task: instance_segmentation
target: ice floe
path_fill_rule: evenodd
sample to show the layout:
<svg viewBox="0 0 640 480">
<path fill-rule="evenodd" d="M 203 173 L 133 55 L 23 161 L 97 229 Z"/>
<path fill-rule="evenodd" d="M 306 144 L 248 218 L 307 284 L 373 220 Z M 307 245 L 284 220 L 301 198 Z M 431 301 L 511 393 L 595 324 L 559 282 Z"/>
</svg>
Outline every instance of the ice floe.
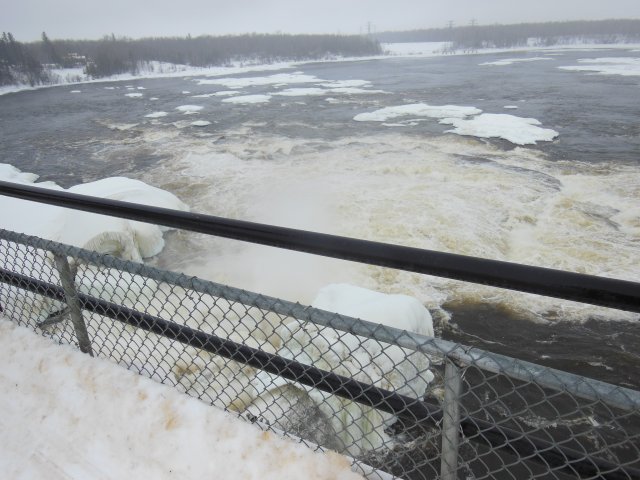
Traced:
<svg viewBox="0 0 640 480">
<path fill-rule="evenodd" d="M 582 59 L 577 60 L 582 65 L 572 66 L 562 66 L 557 68 L 563 70 L 585 72 L 590 72 L 598 74 L 610 75 L 633 76 L 640 76 L 640 58 L 636 57 L 606 57 L 604 58 Z"/>
<path fill-rule="evenodd" d="M 127 96 L 125 97 L 135 98 L 139 98 L 143 96 L 143 94 L 141 93 L 128 93 L 123 95 Z"/>
<path fill-rule="evenodd" d="M 439 106 L 434 106 L 422 103 L 412 104 L 388 107 L 373 111 L 359 114 L 353 118 L 357 121 L 369 121 L 384 122 L 388 120 L 406 116 L 437 118 L 463 118 L 472 115 L 480 114 L 483 111 L 474 107 L 449 105 Z"/>
<path fill-rule="evenodd" d="M 241 91 L 235 90 L 222 90 L 224 91 L 220 91 L 206 94 L 193 95 L 192 98 L 201 98 L 220 97 L 237 95 L 237 94 L 241 93 Z"/>
<path fill-rule="evenodd" d="M 168 113 L 163 111 L 156 111 L 158 112 L 153 112 L 144 116 L 147 118 L 159 118 L 164 117 L 168 115 Z"/>
<path fill-rule="evenodd" d="M 518 145 L 534 144 L 539 141 L 551 141 L 560 134 L 556 131 L 539 127 L 541 124 L 538 120 L 531 118 L 526 118 L 505 114 L 492 114 L 486 113 L 474 117 L 470 119 L 462 118 L 444 118 L 439 121 L 443 124 L 451 125 L 455 128 L 446 132 L 451 133 L 472 136 L 483 138 L 502 138 Z"/>
<path fill-rule="evenodd" d="M 449 105 L 436 106 L 421 103 L 387 107 L 371 112 L 362 113 L 355 116 L 354 121 L 367 121 L 384 122 L 383 125 L 389 127 L 414 126 L 424 119 L 418 117 L 437 118 L 441 124 L 453 125 L 455 128 L 446 132 L 483 138 L 502 138 L 518 145 L 534 144 L 538 141 L 551 141 L 559 134 L 555 130 L 539 128 L 540 122 L 532 118 L 524 118 L 511 115 L 482 113 L 480 109 L 474 107 Z M 414 117 L 405 121 L 397 122 L 387 122 L 402 117 Z M 516 106 L 506 106 L 505 108 L 512 109 L 517 108 Z"/>
<path fill-rule="evenodd" d="M 176 107 L 176 111 L 177 110 L 184 113 L 185 114 L 193 114 L 198 112 L 203 109 L 203 106 L 193 105 L 183 105 Z"/>
<path fill-rule="evenodd" d="M 543 57 L 533 57 L 529 58 L 515 58 L 499 60 L 497 61 L 480 63 L 479 65 L 484 66 L 504 66 L 511 65 L 515 63 L 519 63 L 528 62 L 539 61 L 552 60 L 554 59 Z"/>
<path fill-rule="evenodd" d="M 204 127 L 212 124 L 211 123 L 210 121 L 202 120 L 198 120 L 200 121 L 195 121 L 190 124 L 191 126 L 200 127 Z"/>
<path fill-rule="evenodd" d="M 323 81 L 315 76 L 304 74 L 300 72 L 293 73 L 282 73 L 258 77 L 244 77 L 240 78 L 234 77 L 207 79 L 201 79 L 197 80 L 198 85 L 222 85 L 228 88 L 233 89 L 247 88 L 253 86 L 261 86 L 283 84 L 318 83 Z"/>
</svg>

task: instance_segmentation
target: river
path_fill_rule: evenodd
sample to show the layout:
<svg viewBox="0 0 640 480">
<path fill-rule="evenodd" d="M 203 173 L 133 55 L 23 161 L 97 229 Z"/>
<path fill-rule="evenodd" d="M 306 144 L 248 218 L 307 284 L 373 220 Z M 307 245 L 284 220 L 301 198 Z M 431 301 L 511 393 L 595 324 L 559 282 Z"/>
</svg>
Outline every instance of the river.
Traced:
<svg viewBox="0 0 640 480">
<path fill-rule="evenodd" d="M 176 77 L 61 86 L 0 96 L 0 161 L 67 186 L 110 176 L 129 176 L 175 193 L 196 212 L 431 249 L 640 281 L 640 76 L 605 75 L 560 69 L 590 58 L 633 59 L 640 55 L 630 50 L 574 50 L 310 63 L 288 69 L 213 77 Z M 345 281 L 381 291 L 414 295 L 430 309 L 442 337 L 636 389 L 640 388 L 640 324 L 638 315 L 375 267 L 364 266 L 182 232 L 171 232 L 162 255 L 149 261 L 155 265 L 298 301 L 310 303 L 321 285 Z M 476 107 L 486 113 L 532 118 L 559 134 L 554 140 L 519 146 L 500 138 L 483 138 L 445 133 L 452 128 L 432 117 L 404 116 L 382 121 L 354 121 L 356 115 L 391 107 L 419 103 Z M 481 65 L 514 58 L 523 61 Z M 238 104 L 229 100 L 250 95 Z"/>
</svg>

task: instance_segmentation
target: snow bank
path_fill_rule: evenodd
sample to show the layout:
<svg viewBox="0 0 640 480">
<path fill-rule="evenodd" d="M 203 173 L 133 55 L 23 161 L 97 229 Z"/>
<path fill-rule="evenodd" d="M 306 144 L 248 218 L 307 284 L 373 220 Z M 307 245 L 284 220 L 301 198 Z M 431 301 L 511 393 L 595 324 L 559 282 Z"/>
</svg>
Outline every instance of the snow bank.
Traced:
<svg viewBox="0 0 640 480">
<path fill-rule="evenodd" d="M 429 369 L 429 361 L 424 355 L 362 337 L 333 330 L 297 320 L 291 320 L 276 330 L 277 336 L 283 340 L 277 351 L 279 355 L 347 377 L 416 398 L 421 398 L 433 376 Z M 291 424 L 284 424 L 279 412 L 287 412 L 293 397 L 302 403 L 308 397 L 320 412 L 300 412 L 299 423 L 313 422 L 323 424 L 319 430 L 334 438 L 324 440 L 353 456 L 388 445 L 390 441 L 383 428 L 391 422 L 393 416 L 357 403 L 289 382 L 261 371 L 252 384 L 256 386 L 258 399 L 246 410 L 251 414 L 262 417 L 284 428 L 291 428 Z M 313 303 L 313 307 L 429 336 L 434 336 L 432 320 L 428 310 L 415 298 L 403 295 L 390 295 L 346 284 L 332 284 L 321 289 Z M 284 422 L 295 422 L 294 418 L 288 417 Z"/>
<path fill-rule="evenodd" d="M 0 352 L 3 367 L 0 373 L 0 409 L 4 413 L 0 418 L 0 469 L 7 478 L 83 479 L 153 478 L 158 480 L 178 478 L 199 480 L 209 478 L 276 479 L 353 479 L 361 477 L 350 471 L 346 458 L 333 453 L 317 453 L 300 444 L 277 437 L 172 389 L 127 371 L 106 361 L 91 358 L 65 346 L 56 345 L 32 332 L 0 319 Z"/>
<path fill-rule="evenodd" d="M 446 132 L 461 135 L 466 135 L 484 138 L 502 138 L 518 145 L 534 144 L 538 141 L 551 141 L 560 134 L 555 130 L 539 128 L 540 122 L 532 118 L 526 118 L 505 114 L 481 114 L 471 119 L 457 118 L 443 118 L 440 123 L 454 126 L 455 128 Z"/>
<path fill-rule="evenodd" d="M 467 116 L 479 114 L 481 110 L 474 107 L 457 106 L 453 105 L 433 106 L 422 103 L 397 106 L 387 107 L 372 112 L 362 113 L 355 116 L 353 120 L 360 121 L 372 121 L 381 122 L 405 116 L 410 116 L 436 118 L 463 118 Z"/>
<path fill-rule="evenodd" d="M 557 68 L 568 71 L 591 72 L 606 75 L 640 76 L 640 58 L 634 57 L 605 57 L 607 58 L 584 59 L 577 60 L 583 65 L 573 66 L 563 66 Z"/>
<path fill-rule="evenodd" d="M 271 95 L 261 94 L 257 94 L 255 95 L 251 95 L 237 96 L 223 99 L 222 102 L 226 103 L 241 104 L 251 104 L 266 103 L 270 101 Z"/>
<path fill-rule="evenodd" d="M 497 61 L 480 63 L 479 66 L 504 66 L 511 65 L 515 63 L 530 62 L 536 61 L 553 60 L 553 59 L 545 57 L 533 57 L 529 58 L 517 58 L 505 59 Z"/>
</svg>

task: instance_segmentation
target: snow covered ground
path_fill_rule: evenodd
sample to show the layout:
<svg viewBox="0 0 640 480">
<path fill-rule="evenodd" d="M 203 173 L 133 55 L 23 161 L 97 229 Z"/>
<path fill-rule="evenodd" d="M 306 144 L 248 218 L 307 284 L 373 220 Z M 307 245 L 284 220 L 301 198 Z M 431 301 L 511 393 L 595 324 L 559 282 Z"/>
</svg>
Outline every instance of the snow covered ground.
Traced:
<svg viewBox="0 0 640 480">
<path fill-rule="evenodd" d="M 278 437 L 170 388 L 135 374 L 104 360 L 91 358 L 67 346 L 58 345 L 0 317 L 0 354 L 3 367 L 0 372 L 0 467 L 4 478 L 27 480 L 45 478 L 53 480 L 99 480 L 130 478 L 181 479 L 333 479 L 348 480 L 362 477 L 350 471 L 349 460 L 337 454 L 314 452 L 301 444 Z"/>
</svg>

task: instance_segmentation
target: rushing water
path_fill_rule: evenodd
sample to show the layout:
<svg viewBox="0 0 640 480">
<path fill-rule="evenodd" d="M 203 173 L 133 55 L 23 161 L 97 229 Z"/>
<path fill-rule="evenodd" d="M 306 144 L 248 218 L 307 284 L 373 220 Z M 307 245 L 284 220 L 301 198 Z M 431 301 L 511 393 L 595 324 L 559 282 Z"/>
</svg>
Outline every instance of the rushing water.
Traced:
<svg viewBox="0 0 640 480">
<path fill-rule="evenodd" d="M 324 81 L 368 80 L 370 93 L 333 92 L 326 95 L 272 96 L 268 103 L 238 104 L 223 102 L 224 96 L 192 97 L 232 88 L 224 85 L 200 84 L 197 77 L 84 84 L 0 96 L 0 161 L 64 185 L 124 174 L 173 192 L 198 212 L 393 243 L 640 281 L 640 77 L 605 76 L 560 70 L 558 66 L 575 65 L 578 58 L 638 56 L 630 51 L 569 52 L 550 56 L 548 60 L 493 67 L 478 64 L 503 58 L 526 57 L 525 53 L 307 64 L 295 69 Z M 320 287 L 331 282 L 350 282 L 383 291 L 412 294 L 435 314 L 441 336 L 638 389 L 640 334 L 638 315 L 374 267 L 365 266 L 175 231 L 155 264 L 289 299 L 310 302 Z M 518 148 L 503 139 L 486 140 L 443 133 L 451 127 L 430 118 L 404 118 L 389 124 L 353 121 L 355 115 L 385 107 L 419 102 L 477 107 L 488 113 L 501 113 L 534 118 L 560 134 L 556 140 Z M 242 95 L 271 94 L 289 88 L 315 88 L 313 82 L 302 84 L 241 86 Z M 195 115 L 186 115 L 175 109 L 184 104 L 204 107 Z M 233 78 L 264 77 L 277 72 L 254 72 Z M 212 122 L 202 128 L 190 125 L 196 119 Z M 147 113 L 166 111 L 166 117 L 146 118 Z"/>
</svg>

